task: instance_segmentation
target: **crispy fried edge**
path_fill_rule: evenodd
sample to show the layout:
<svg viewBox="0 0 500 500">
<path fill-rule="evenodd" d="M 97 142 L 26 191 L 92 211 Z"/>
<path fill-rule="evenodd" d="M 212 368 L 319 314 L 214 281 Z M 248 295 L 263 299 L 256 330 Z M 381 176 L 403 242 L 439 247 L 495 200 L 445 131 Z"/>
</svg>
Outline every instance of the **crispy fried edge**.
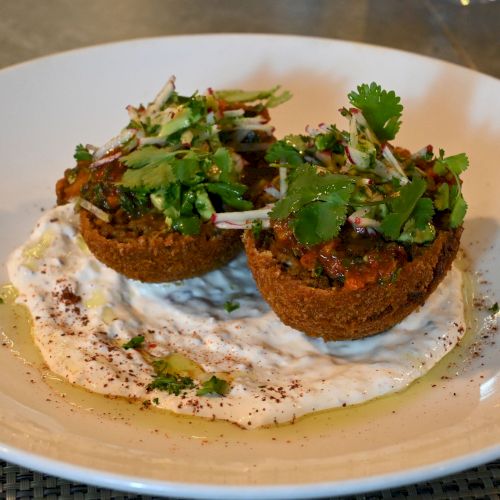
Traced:
<svg viewBox="0 0 500 500">
<path fill-rule="evenodd" d="M 241 237 L 241 232 L 230 230 L 218 230 L 214 235 L 204 231 L 199 235 L 193 236 L 187 236 L 174 232 L 161 236 L 150 237 L 144 236 L 139 237 L 135 240 L 121 241 L 103 236 L 95 223 L 95 217 L 85 210 L 80 210 L 80 227 L 82 235 L 89 248 L 96 258 L 109 267 L 129 278 L 147 282 L 163 282 L 174 281 L 201 275 L 224 265 L 234 258 L 242 250 Z"/>
<path fill-rule="evenodd" d="M 351 340 L 377 334 L 390 328 L 402 320 L 419 306 L 423 305 L 429 295 L 433 292 L 449 270 L 458 250 L 462 228 L 452 230 L 438 230 L 437 236 L 433 243 L 422 251 L 421 255 L 404 265 L 395 283 L 390 283 L 385 285 L 371 284 L 359 290 L 353 291 L 341 289 L 321 289 L 308 286 L 286 272 L 270 251 L 257 249 L 251 231 L 246 231 L 243 238 L 249 266 L 259 289 L 265 299 L 284 323 L 311 336 L 322 337 L 326 340 Z"/>
</svg>

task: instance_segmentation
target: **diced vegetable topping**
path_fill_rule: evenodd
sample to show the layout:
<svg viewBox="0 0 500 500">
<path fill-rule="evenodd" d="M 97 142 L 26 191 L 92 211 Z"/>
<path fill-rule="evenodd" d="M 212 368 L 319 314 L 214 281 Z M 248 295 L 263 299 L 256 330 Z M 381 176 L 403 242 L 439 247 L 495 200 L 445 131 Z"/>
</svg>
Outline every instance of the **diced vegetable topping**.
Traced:
<svg viewBox="0 0 500 500">
<path fill-rule="evenodd" d="M 347 96 L 355 108 L 339 110 L 349 121 L 349 132 L 338 130 L 335 125 L 320 124 L 317 129 L 306 128 L 308 135 L 290 135 L 272 145 L 266 155 L 267 161 L 278 169 L 280 190 L 274 193 L 276 202 L 257 218 L 250 212 L 241 212 L 237 218 L 246 227 L 251 227 L 248 222 L 258 218 L 263 227 L 285 221 L 299 244 L 311 247 L 337 238 L 347 222 L 356 230 L 378 235 L 386 241 L 395 241 L 406 245 L 432 242 L 436 235 L 436 220 L 443 227 L 458 228 L 463 222 L 467 207 L 462 195 L 460 175 L 468 166 L 467 156 L 463 153 L 446 157 L 441 149 L 438 157 L 434 156 L 432 146 L 426 146 L 413 155 L 407 151 L 392 146 L 387 141 L 394 138 L 400 127 L 403 107 L 394 91 L 386 91 L 375 83 L 361 85 Z M 225 218 L 216 213 L 214 220 L 219 227 L 231 227 Z"/>
<path fill-rule="evenodd" d="M 252 209 L 252 202 L 244 198 L 247 188 L 240 181 L 244 161 L 238 152 L 266 150 L 273 140 L 273 128 L 269 123 L 267 108 L 279 105 L 292 97 L 288 91 L 280 92 L 278 87 L 263 91 L 209 91 L 205 96 L 195 93 L 190 96 L 180 95 L 175 88 L 175 80 L 173 76 L 148 106 L 126 106 L 130 122 L 118 135 L 99 148 L 77 145 L 74 157 L 78 162 L 77 167 L 66 173 L 67 183 L 73 185 L 73 189 L 66 188 L 71 197 L 76 191 L 83 200 L 82 206 L 104 221 L 110 221 L 113 214 L 120 209 L 133 218 L 151 211 L 163 214 L 167 228 L 186 234 L 198 234 L 203 221 L 209 221 L 214 213 L 230 210 L 242 211 Z"/>
</svg>

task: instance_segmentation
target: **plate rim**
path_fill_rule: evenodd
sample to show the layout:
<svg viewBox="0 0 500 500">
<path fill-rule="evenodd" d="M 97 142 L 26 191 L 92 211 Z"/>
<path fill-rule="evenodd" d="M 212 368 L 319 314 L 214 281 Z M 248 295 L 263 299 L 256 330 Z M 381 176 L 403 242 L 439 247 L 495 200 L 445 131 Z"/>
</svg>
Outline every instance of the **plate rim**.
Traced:
<svg viewBox="0 0 500 500">
<path fill-rule="evenodd" d="M 326 495 L 335 496 L 389 489 L 415 483 L 432 480 L 462 471 L 500 458 L 500 444 L 475 452 L 458 457 L 399 472 L 346 480 L 274 485 L 218 485 L 207 483 L 191 483 L 162 480 L 148 479 L 79 466 L 21 450 L 13 446 L 7 446 L 0 443 L 0 458 L 37 471 L 68 480 L 114 490 L 156 495 L 167 497 L 173 495 L 184 498 L 215 499 L 220 500 L 256 498 L 275 500 L 286 498 L 291 500 L 296 499 L 320 498 Z"/>
</svg>

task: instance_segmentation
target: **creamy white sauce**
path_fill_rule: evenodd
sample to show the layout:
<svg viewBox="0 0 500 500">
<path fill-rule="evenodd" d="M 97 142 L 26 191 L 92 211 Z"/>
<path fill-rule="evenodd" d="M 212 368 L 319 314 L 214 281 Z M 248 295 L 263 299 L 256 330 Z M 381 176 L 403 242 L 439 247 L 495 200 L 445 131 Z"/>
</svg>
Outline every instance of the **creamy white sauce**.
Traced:
<svg viewBox="0 0 500 500">
<path fill-rule="evenodd" d="M 424 374 L 456 345 L 464 330 L 461 272 L 453 269 L 423 307 L 388 332 L 357 341 L 329 342 L 310 337 L 282 324 L 259 295 L 242 255 L 224 268 L 201 277 L 170 284 L 146 284 L 125 278 L 94 259 L 78 233 L 78 218 L 70 204 L 45 212 L 28 241 L 11 255 L 8 264 L 9 277 L 19 291 L 19 302 L 27 305 L 33 315 L 35 340 L 51 370 L 73 383 L 99 393 L 153 401 L 161 408 L 176 412 L 232 421 L 244 427 L 253 428 L 274 422 L 285 422 L 314 411 L 355 404 L 402 389 Z M 224 397 L 197 397 L 195 389 L 180 397 L 156 390 L 148 392 L 146 388 L 154 376 L 149 355 L 160 358 L 173 353 L 180 353 L 198 363 L 209 373 L 226 372 L 232 375 L 231 391 Z M 122 345 L 137 335 L 144 335 L 147 357 L 135 349 L 124 350 Z M 238 302 L 241 307 L 231 313 L 225 312 L 224 303 L 230 300 Z"/>
</svg>

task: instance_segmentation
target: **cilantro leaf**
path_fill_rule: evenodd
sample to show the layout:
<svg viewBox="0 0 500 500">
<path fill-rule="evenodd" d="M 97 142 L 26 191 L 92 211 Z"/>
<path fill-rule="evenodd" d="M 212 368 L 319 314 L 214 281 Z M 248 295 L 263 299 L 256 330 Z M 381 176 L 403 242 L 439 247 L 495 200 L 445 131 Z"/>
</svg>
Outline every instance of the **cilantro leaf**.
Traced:
<svg viewBox="0 0 500 500">
<path fill-rule="evenodd" d="M 88 149 L 81 144 L 78 144 L 75 149 L 75 152 L 73 156 L 75 160 L 80 161 L 92 161 L 93 157 L 91 153 L 88 150 Z"/>
<path fill-rule="evenodd" d="M 400 127 L 401 123 L 400 118 L 402 113 L 403 107 L 400 103 L 400 97 L 396 96 L 395 92 L 383 90 L 380 85 L 373 82 L 370 85 L 364 84 L 357 86 L 357 94 L 354 90 L 347 95 L 352 105 L 360 109 L 371 128 L 378 138 L 382 141 L 386 141 L 394 139 Z"/>
<path fill-rule="evenodd" d="M 226 148 L 220 147 L 213 155 L 213 160 L 214 162 L 220 170 L 220 174 L 218 180 L 225 182 L 230 182 L 234 179 L 235 175 L 233 164 L 233 160 L 229 152 Z"/>
<path fill-rule="evenodd" d="M 428 242 L 434 240 L 436 235 L 436 230 L 434 225 L 430 222 L 429 222 L 420 228 L 416 226 L 415 218 L 410 218 L 405 224 L 402 232 L 398 239 L 398 241 L 409 244 L 415 243 L 420 244 Z"/>
<path fill-rule="evenodd" d="M 271 145 L 266 154 L 265 158 L 268 163 L 286 164 L 293 167 L 297 167 L 304 164 L 304 162 L 300 153 L 293 145 L 289 144 L 284 141 L 278 141 Z"/>
<path fill-rule="evenodd" d="M 456 228 L 460 226 L 463 222 L 468 207 L 466 202 L 461 194 L 458 195 L 451 209 L 450 220 L 450 224 L 451 228 Z"/>
<path fill-rule="evenodd" d="M 426 189 L 426 182 L 424 179 L 417 177 L 403 187 L 397 192 L 398 196 L 387 203 L 390 211 L 384 218 L 381 224 L 380 228 L 383 234 L 388 238 L 395 241 L 400 235 L 403 224 L 407 221 L 414 209 L 418 201 L 424 193 Z"/>
<path fill-rule="evenodd" d="M 180 392 L 194 387 L 194 382 L 190 377 L 186 377 L 178 376 L 170 374 L 162 374 L 156 376 L 152 382 L 148 384 L 147 389 L 149 391 L 156 389 L 167 392 L 174 395 L 178 396 Z"/>
<path fill-rule="evenodd" d="M 152 146 L 148 146 L 137 149 L 128 155 L 121 158 L 121 160 L 128 168 L 137 169 L 152 165 L 156 165 L 161 164 L 174 158 L 179 152 L 166 149 L 159 148 Z"/>
<path fill-rule="evenodd" d="M 224 305 L 224 309 L 229 313 L 230 313 L 238 309 L 239 309 L 240 305 L 238 302 L 228 301 L 226 301 Z"/>
<path fill-rule="evenodd" d="M 172 228 L 177 231 L 184 235 L 196 235 L 200 233 L 201 225 L 201 221 L 199 217 L 193 216 L 180 216 L 173 221 Z"/>
<path fill-rule="evenodd" d="M 298 211 L 304 206 L 314 201 L 322 201 L 329 202 L 334 206 L 341 206 L 347 204 L 354 189 L 355 183 L 355 179 L 341 174 L 334 174 L 327 172 L 318 173 L 317 168 L 308 164 L 304 164 L 296 169 L 294 179 L 290 182 L 287 194 L 285 197 L 277 202 L 270 214 L 271 218 L 278 219 L 282 219 L 286 218 L 291 214 Z"/>
<path fill-rule="evenodd" d="M 131 169 L 130 168 L 126 170 L 122 177 L 121 183 L 124 187 L 132 189 L 142 188 L 153 189 L 157 189 L 167 185 L 176 180 L 170 163 L 164 162 L 160 163 L 154 163 L 141 168 Z"/>
<path fill-rule="evenodd" d="M 267 99 L 264 105 L 269 108 L 275 107 L 289 100 L 293 96 L 290 92 L 285 90 L 280 94 L 276 94 L 281 87 L 278 85 L 268 90 L 246 91 L 235 89 L 215 91 L 214 94 L 218 99 L 222 99 L 230 103 L 241 103 Z"/>
<path fill-rule="evenodd" d="M 125 350 L 132 349 L 136 349 L 141 347 L 145 340 L 145 337 L 141 335 L 137 336 L 135 336 L 122 346 Z"/>
<path fill-rule="evenodd" d="M 469 165 L 469 161 L 467 155 L 464 153 L 462 153 L 444 158 L 442 157 L 444 152 L 441 149 L 441 158 L 436 159 L 435 169 L 437 167 L 438 171 L 443 171 L 441 167 L 445 167 L 451 171 L 456 176 L 458 176 L 467 169 Z"/>
<path fill-rule="evenodd" d="M 196 393 L 197 396 L 202 396 L 211 394 L 216 395 L 224 396 L 228 393 L 230 388 L 229 384 L 226 380 L 220 379 L 213 375 L 210 379 L 204 382 L 201 387 Z"/>
<path fill-rule="evenodd" d="M 434 199 L 434 204 L 436 209 L 440 211 L 447 210 L 450 206 L 450 191 L 449 186 L 446 182 L 441 184 L 437 190 Z"/>
<path fill-rule="evenodd" d="M 415 227 L 419 230 L 424 230 L 430 221 L 431 223 L 434 213 L 434 208 L 432 200 L 426 197 L 418 200 L 412 213 L 412 217 L 414 218 L 415 222 Z"/>
<path fill-rule="evenodd" d="M 296 216 L 292 223 L 294 234 L 298 241 L 307 245 L 312 245 L 335 238 L 339 233 L 341 227 L 345 221 L 346 217 L 347 205 L 340 205 L 330 202 L 316 201 L 305 206 L 297 212 Z"/>
</svg>

